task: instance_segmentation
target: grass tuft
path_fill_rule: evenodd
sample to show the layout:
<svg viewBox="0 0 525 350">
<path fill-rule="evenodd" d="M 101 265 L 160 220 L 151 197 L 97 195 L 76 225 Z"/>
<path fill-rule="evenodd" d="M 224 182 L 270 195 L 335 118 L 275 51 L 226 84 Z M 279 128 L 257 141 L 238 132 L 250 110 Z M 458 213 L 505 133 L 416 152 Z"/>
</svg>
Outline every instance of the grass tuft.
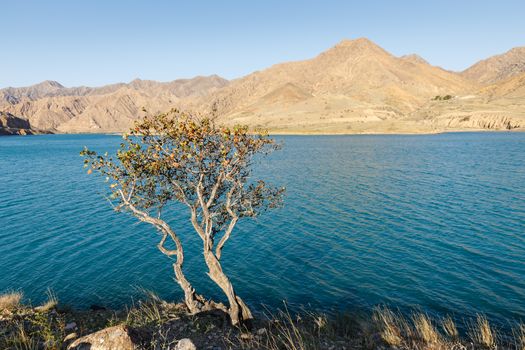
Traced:
<svg viewBox="0 0 525 350">
<path fill-rule="evenodd" d="M 47 301 L 43 304 L 37 307 L 35 307 L 35 311 L 42 312 L 48 312 L 54 309 L 58 306 L 58 299 L 55 293 L 50 289 L 48 289 L 46 293 L 47 295 Z"/>
<path fill-rule="evenodd" d="M 399 347 L 403 341 L 403 337 L 401 329 L 399 322 L 399 317 L 387 307 L 377 307 L 374 311 L 372 319 L 378 328 L 382 340 L 387 344 L 391 346 Z"/>
<path fill-rule="evenodd" d="M 515 349 L 518 350 L 525 350 L 525 324 L 521 323 L 522 324 L 519 324 L 517 328 L 513 330 L 513 334 L 515 341 Z"/>
<path fill-rule="evenodd" d="M 450 316 L 449 316 L 442 319 L 441 324 L 443 330 L 445 335 L 452 341 L 457 341 L 459 338 L 459 333 L 458 331 L 455 323 Z"/>
<path fill-rule="evenodd" d="M 420 340 L 427 344 L 437 344 L 441 342 L 441 337 L 436 329 L 427 315 L 422 313 L 417 313 L 419 314 L 414 314 L 412 319 L 415 331 L 417 335 Z"/>
<path fill-rule="evenodd" d="M 11 311 L 12 311 L 19 307 L 22 299 L 23 298 L 23 294 L 22 293 L 17 291 L 18 292 L 9 292 L 2 295 L 0 295 L 0 311 L 4 310 Z"/>
<path fill-rule="evenodd" d="M 496 334 L 494 330 L 493 330 L 485 316 L 481 315 L 478 315 L 474 324 L 469 325 L 468 335 L 474 344 L 481 348 L 488 349 L 495 349 L 497 345 L 496 340 Z"/>
</svg>

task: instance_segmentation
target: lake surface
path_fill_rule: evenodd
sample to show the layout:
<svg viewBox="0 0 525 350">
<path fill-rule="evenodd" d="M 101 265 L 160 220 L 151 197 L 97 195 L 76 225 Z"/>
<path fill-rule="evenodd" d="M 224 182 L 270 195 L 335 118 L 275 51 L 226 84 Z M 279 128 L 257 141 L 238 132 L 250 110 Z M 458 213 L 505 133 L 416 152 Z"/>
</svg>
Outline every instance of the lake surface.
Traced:
<svg viewBox="0 0 525 350">
<path fill-rule="evenodd" d="M 257 175 L 288 188 L 284 208 L 264 214 L 256 221 L 243 221 L 223 252 L 224 268 L 231 276 L 239 294 L 255 308 L 264 303 L 272 308 L 279 307 L 284 299 L 297 304 L 310 304 L 317 308 L 368 308 L 377 304 L 386 304 L 403 309 L 419 306 L 430 313 L 451 313 L 462 317 L 481 312 L 496 320 L 525 318 L 525 133 L 459 133 L 451 134 L 411 136 L 279 136 L 285 147 L 257 166 Z M 118 307 L 131 302 L 139 286 L 154 290 L 166 299 L 179 299 L 182 295 L 173 280 L 170 261 L 156 250 L 159 235 L 150 227 L 125 214 L 113 212 L 105 198 L 106 186 L 98 175 L 86 175 L 79 152 L 84 145 L 99 151 L 114 151 L 121 140 L 118 136 L 96 135 L 47 135 L 43 136 L 0 138 L 0 291 L 19 289 L 35 303 L 44 300 L 47 287 L 53 288 L 61 301 L 81 308 L 94 304 Z M 181 210 L 170 217 L 170 221 L 179 231 L 187 247 L 185 267 L 189 278 L 201 293 L 218 298 L 221 294 L 202 274 L 205 269 L 199 250 L 201 243 L 186 222 L 187 211 Z"/>
</svg>

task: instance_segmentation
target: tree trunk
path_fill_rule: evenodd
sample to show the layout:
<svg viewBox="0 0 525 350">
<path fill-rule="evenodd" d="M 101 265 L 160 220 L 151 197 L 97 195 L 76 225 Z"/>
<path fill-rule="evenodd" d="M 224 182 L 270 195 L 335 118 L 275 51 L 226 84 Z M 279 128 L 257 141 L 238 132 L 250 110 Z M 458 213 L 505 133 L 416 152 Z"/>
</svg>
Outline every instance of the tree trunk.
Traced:
<svg viewBox="0 0 525 350">
<path fill-rule="evenodd" d="M 135 216 L 142 221 L 151 224 L 157 228 L 164 235 L 157 246 L 162 253 L 168 256 L 176 255 L 176 259 L 173 264 L 175 279 L 183 291 L 185 303 L 191 313 L 196 313 L 202 311 L 211 304 L 215 305 L 214 303 L 208 302 L 201 296 L 196 293 L 195 290 L 185 276 L 182 269 L 184 260 L 184 253 L 182 244 L 179 238 L 167 223 L 159 218 L 152 217 L 145 212 L 138 209 L 130 203 L 122 193 L 121 194 L 124 202 Z M 175 245 L 175 251 L 167 249 L 163 246 L 167 237 L 171 238 Z"/>
<path fill-rule="evenodd" d="M 226 274 L 223 272 L 222 267 L 219 261 L 210 249 L 205 244 L 204 253 L 205 261 L 209 270 L 208 275 L 221 289 L 227 297 L 229 304 L 228 312 L 231 319 L 232 325 L 238 325 L 245 321 L 253 318 L 249 309 L 242 299 L 236 295 L 232 284 Z"/>
<path fill-rule="evenodd" d="M 177 253 L 177 257 L 176 261 L 173 265 L 176 280 L 179 285 L 183 291 L 185 296 L 184 300 L 186 305 L 191 313 L 196 313 L 202 311 L 204 306 L 205 302 L 204 298 L 196 293 L 194 289 L 186 278 L 182 270 L 183 262 L 184 257 L 182 247 L 180 241 L 176 240 Z"/>
</svg>

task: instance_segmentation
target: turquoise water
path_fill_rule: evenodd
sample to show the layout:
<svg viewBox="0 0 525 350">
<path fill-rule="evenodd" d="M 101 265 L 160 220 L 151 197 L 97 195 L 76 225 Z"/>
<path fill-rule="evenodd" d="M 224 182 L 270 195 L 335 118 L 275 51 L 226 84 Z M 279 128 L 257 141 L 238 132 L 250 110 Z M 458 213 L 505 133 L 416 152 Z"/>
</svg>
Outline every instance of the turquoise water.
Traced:
<svg viewBox="0 0 525 350">
<path fill-rule="evenodd" d="M 459 133 L 421 136 L 294 136 L 278 137 L 284 141 L 284 149 L 257 166 L 257 173 L 287 187 L 285 207 L 252 221 L 244 221 L 223 254 L 225 268 L 230 274 L 241 296 L 257 309 L 261 303 L 278 308 L 282 300 L 322 308 L 365 308 L 384 303 L 403 309 L 418 306 L 429 312 L 450 313 L 461 316 L 482 312 L 495 320 L 525 318 L 525 133 Z M 96 304 L 117 307 L 130 302 L 139 286 L 157 291 L 165 299 L 178 299 L 182 295 L 173 281 L 169 260 L 155 249 L 158 237 L 153 229 L 124 214 L 114 213 L 104 197 L 105 185 L 100 177 L 86 175 L 78 154 L 84 145 L 100 151 L 113 150 L 121 140 L 118 136 L 96 135 L 48 135 L 44 136 L 0 138 L 0 291 L 20 288 L 33 303 L 44 299 L 46 288 L 51 287 L 62 301 L 81 308 Z M 181 209 L 171 216 L 171 223 L 180 230 L 186 245 L 186 272 L 200 292 L 217 297 L 221 294 L 202 275 L 204 268 L 199 250 L 200 242 L 184 219 L 186 211 Z"/>
</svg>

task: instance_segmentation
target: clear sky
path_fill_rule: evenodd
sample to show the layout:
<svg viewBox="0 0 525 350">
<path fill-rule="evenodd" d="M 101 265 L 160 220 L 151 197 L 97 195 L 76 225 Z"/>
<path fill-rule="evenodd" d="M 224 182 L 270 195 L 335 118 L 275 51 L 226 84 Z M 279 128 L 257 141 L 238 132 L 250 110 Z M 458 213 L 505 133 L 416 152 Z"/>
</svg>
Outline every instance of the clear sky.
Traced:
<svg viewBox="0 0 525 350">
<path fill-rule="evenodd" d="M 199 75 L 217 74 L 230 79 L 239 77 L 279 62 L 311 58 L 345 38 L 367 37 L 395 55 L 417 53 L 432 64 L 453 70 L 461 70 L 483 58 L 506 51 L 514 46 L 525 46 L 525 0 L 457 0 L 453 1 L 399 0 L 317 0 L 241 0 L 236 1 L 202 0 L 167 1 L 143 0 L 32 0 L 0 0 L 2 34 L 0 48 L 0 87 L 30 85 L 47 79 L 58 81 L 67 86 L 96 86 L 117 82 L 126 82 L 136 78 L 166 81 Z"/>
</svg>

